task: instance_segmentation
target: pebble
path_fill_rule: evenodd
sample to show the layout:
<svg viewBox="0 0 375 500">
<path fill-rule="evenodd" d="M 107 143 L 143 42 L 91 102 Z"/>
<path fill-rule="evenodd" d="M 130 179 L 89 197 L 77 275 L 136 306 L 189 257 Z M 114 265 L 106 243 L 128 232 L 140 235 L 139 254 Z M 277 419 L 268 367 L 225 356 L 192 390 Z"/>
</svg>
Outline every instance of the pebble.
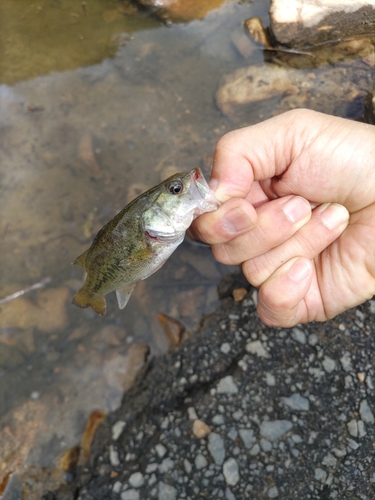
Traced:
<svg viewBox="0 0 375 500">
<path fill-rule="evenodd" d="M 334 371 L 336 366 L 336 362 L 331 358 L 327 356 L 325 356 L 322 362 L 323 367 L 326 372 L 329 373 L 333 372 Z"/>
<path fill-rule="evenodd" d="M 322 463 L 322 464 L 328 467 L 331 467 L 336 468 L 337 464 L 337 459 L 330 453 L 329 453 L 323 458 Z"/>
<path fill-rule="evenodd" d="M 238 393 L 238 388 L 234 381 L 232 376 L 226 376 L 219 381 L 217 388 L 217 392 L 220 394 L 234 394 Z"/>
<path fill-rule="evenodd" d="M 320 468 L 315 468 L 314 471 L 314 476 L 316 480 L 324 483 L 326 481 L 327 477 L 327 472 L 324 470 Z"/>
<path fill-rule="evenodd" d="M 281 398 L 284 403 L 292 409 L 302 411 L 308 411 L 310 406 L 309 399 L 302 397 L 300 394 L 296 393 L 291 396 L 287 398 L 288 397 L 285 397 Z"/>
<path fill-rule="evenodd" d="M 260 428 L 260 434 L 265 438 L 272 442 L 273 442 L 287 432 L 292 429 L 293 425 L 291 421 L 285 420 L 276 420 L 272 421 L 262 421 Z"/>
<path fill-rule="evenodd" d="M 225 354 L 228 354 L 229 353 L 231 349 L 231 345 L 228 343 L 223 343 L 220 348 L 220 351 Z"/>
<path fill-rule="evenodd" d="M 223 467 L 223 473 L 226 483 L 231 486 L 235 486 L 238 482 L 240 477 L 239 474 L 239 470 L 237 462 L 234 458 L 229 458 L 228 460 L 224 462 Z"/>
<path fill-rule="evenodd" d="M 134 489 L 129 489 L 131 490 L 127 490 L 121 493 L 121 500 L 140 500 L 140 496 L 139 491 L 138 491 Z"/>
<path fill-rule="evenodd" d="M 189 419 L 191 420 L 195 420 L 198 419 L 198 416 L 194 407 L 189 407 L 187 410 Z"/>
<path fill-rule="evenodd" d="M 368 424 L 374 424 L 375 421 L 374 416 L 370 408 L 366 399 L 364 399 L 360 404 L 359 411 L 362 421 Z"/>
<path fill-rule="evenodd" d="M 158 443 L 155 447 L 156 452 L 159 457 L 159 458 L 163 458 L 166 453 L 167 453 L 167 449 L 160 443 Z"/>
<path fill-rule="evenodd" d="M 268 372 L 265 375 L 265 380 L 267 385 L 271 387 L 275 386 L 276 384 L 276 380 L 274 375 Z"/>
<path fill-rule="evenodd" d="M 115 449 L 113 445 L 110 445 L 109 450 L 109 456 L 111 464 L 116 467 L 117 466 L 120 464 L 120 460 L 119 459 L 117 450 Z"/>
<path fill-rule="evenodd" d="M 177 490 L 172 486 L 168 484 L 162 483 L 164 482 L 159 482 L 158 489 L 158 500 L 175 500 L 177 497 Z"/>
<path fill-rule="evenodd" d="M 351 419 L 347 424 L 348 430 L 350 435 L 354 437 L 357 437 L 358 435 L 358 429 L 357 420 L 355 419 Z"/>
<path fill-rule="evenodd" d="M 253 446 L 254 440 L 254 431 L 251 429 L 240 429 L 239 432 L 239 434 L 246 448 L 249 449 Z"/>
<path fill-rule="evenodd" d="M 174 462 L 171 458 L 167 457 L 168 458 L 165 458 L 159 466 L 159 472 L 161 473 L 165 473 L 173 469 L 174 467 Z"/>
<path fill-rule="evenodd" d="M 262 358 L 268 358 L 269 356 L 268 352 L 267 352 L 262 343 L 259 339 L 255 341 L 249 342 L 246 345 L 246 351 L 250 353 L 250 354 L 254 354 Z"/>
<path fill-rule="evenodd" d="M 195 466 L 197 470 L 200 470 L 206 467 L 208 463 L 207 460 L 204 455 L 199 453 L 195 458 Z"/>
<path fill-rule="evenodd" d="M 184 459 L 184 468 L 186 473 L 189 474 L 190 474 L 192 470 L 192 466 L 190 462 L 186 459 Z"/>
<path fill-rule="evenodd" d="M 272 446 L 271 442 L 266 439 L 262 438 L 260 441 L 260 445 L 263 451 L 266 452 L 270 452 L 272 450 Z"/>
<path fill-rule="evenodd" d="M 301 344 L 306 344 L 306 334 L 299 328 L 296 327 L 292 329 L 292 337 L 293 339 Z"/>
<path fill-rule="evenodd" d="M 279 493 L 277 488 L 275 485 L 268 490 L 268 498 L 274 498 L 278 497 Z"/>
<path fill-rule="evenodd" d="M 210 427 L 204 422 L 198 419 L 194 421 L 193 426 L 193 433 L 196 438 L 201 439 L 206 437 L 211 431 Z"/>
<path fill-rule="evenodd" d="M 222 438 L 219 434 L 215 433 L 210 433 L 208 439 L 208 449 L 212 457 L 217 465 L 222 465 L 224 461 L 225 457 L 225 449 L 224 442 Z"/>
<path fill-rule="evenodd" d="M 116 481 L 113 486 L 112 489 L 113 492 L 115 493 L 119 493 L 121 491 L 122 487 L 122 483 L 120 481 Z"/>
<path fill-rule="evenodd" d="M 310 334 L 308 338 L 308 343 L 310 346 L 314 346 L 318 344 L 319 339 L 317 335 L 313 333 L 314 334 Z"/>
<path fill-rule="evenodd" d="M 216 425 L 223 425 L 224 423 L 224 416 L 219 414 L 216 414 L 212 419 L 212 423 Z"/>
<path fill-rule="evenodd" d="M 134 472 L 129 478 L 129 483 L 131 487 L 136 488 L 140 488 L 144 483 L 144 479 L 143 474 L 139 472 Z"/>
<path fill-rule="evenodd" d="M 113 440 L 117 440 L 121 434 L 126 424 L 125 423 L 125 422 L 120 420 L 113 425 L 112 430 L 112 438 Z"/>
</svg>

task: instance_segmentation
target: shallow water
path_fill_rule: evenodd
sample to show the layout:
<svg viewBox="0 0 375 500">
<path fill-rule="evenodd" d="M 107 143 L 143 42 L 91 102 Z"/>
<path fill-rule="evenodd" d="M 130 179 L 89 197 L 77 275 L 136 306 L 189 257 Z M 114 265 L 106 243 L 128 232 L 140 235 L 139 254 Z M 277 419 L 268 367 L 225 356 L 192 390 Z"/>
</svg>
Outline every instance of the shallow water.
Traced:
<svg viewBox="0 0 375 500">
<path fill-rule="evenodd" d="M 147 345 L 153 355 L 167 351 L 169 345 L 155 314 L 160 312 L 179 320 L 189 331 L 197 327 L 201 315 L 211 312 L 217 305 L 216 284 L 228 269 L 214 261 L 208 248 L 185 242 L 160 271 L 138 286 L 124 311 L 118 309 L 114 294 L 107 297 L 108 313 L 104 318 L 97 317 L 93 311 L 76 309 L 70 302 L 83 280 L 82 269 L 70 263 L 87 248 L 98 230 L 136 195 L 177 171 L 185 171 L 199 165 L 209 177 L 211 157 L 216 141 L 235 126 L 216 108 L 214 96 L 223 75 L 246 65 L 263 64 L 263 50 L 257 50 L 245 61 L 232 43 L 233 33 L 242 29 L 242 23 L 247 17 L 260 16 L 267 22 L 268 2 L 229 1 L 207 13 L 203 19 L 174 24 L 160 20 L 146 11 L 132 10 L 130 4 L 112 1 L 74 2 L 44 1 L 31 5 L 26 1 L 4 0 L 0 7 L 4 29 L 1 35 L 6 50 L 0 66 L 1 244 L 0 298 L 49 277 L 50 284 L 0 306 L 0 415 L 1 455 L 0 478 L 27 465 L 54 468 L 56 459 L 68 448 L 79 443 L 89 414 L 94 410 L 110 411 L 118 406 L 123 392 L 146 357 Z M 250 124 L 273 114 L 274 109 L 265 108 L 247 119 Z M 343 106 L 342 115 L 350 115 L 349 108 Z"/>
</svg>

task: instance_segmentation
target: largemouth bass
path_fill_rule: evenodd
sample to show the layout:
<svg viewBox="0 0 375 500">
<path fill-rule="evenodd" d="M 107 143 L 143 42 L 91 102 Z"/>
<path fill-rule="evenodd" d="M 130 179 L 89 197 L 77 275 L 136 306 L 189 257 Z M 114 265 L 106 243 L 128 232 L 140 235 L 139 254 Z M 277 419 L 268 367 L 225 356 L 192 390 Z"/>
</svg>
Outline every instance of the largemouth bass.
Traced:
<svg viewBox="0 0 375 500">
<path fill-rule="evenodd" d="M 115 290 L 120 310 L 125 307 L 137 282 L 146 278 L 159 269 L 183 240 L 186 231 L 194 219 L 203 213 L 216 210 L 220 204 L 208 186 L 200 169 L 196 168 L 189 172 L 176 174 L 142 194 L 130 203 L 99 231 L 90 247 L 73 262 L 83 267 L 87 273 L 84 285 L 73 298 L 73 304 L 82 308 L 91 307 L 100 315 L 106 315 L 106 302 L 105 295 Z"/>
</svg>

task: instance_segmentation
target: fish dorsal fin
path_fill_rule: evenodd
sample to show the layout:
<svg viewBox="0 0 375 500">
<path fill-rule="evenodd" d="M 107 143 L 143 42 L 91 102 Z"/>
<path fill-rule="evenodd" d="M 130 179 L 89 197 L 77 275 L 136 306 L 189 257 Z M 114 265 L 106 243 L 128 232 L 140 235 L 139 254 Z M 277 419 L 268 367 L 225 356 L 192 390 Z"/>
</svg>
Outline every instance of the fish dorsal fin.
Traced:
<svg viewBox="0 0 375 500">
<path fill-rule="evenodd" d="M 85 264 L 87 252 L 87 250 L 77 257 L 73 263 L 73 264 L 78 265 L 84 268 L 85 268 Z"/>
<path fill-rule="evenodd" d="M 126 306 L 135 287 L 136 283 L 132 283 L 123 286 L 116 289 L 116 295 L 118 303 L 119 308 L 122 309 Z"/>
</svg>

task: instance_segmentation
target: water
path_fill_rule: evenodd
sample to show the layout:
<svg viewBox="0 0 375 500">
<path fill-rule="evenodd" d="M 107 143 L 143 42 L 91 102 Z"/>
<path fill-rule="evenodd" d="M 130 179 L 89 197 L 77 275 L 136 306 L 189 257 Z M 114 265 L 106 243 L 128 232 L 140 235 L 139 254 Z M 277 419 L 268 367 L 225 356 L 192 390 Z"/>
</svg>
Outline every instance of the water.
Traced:
<svg viewBox="0 0 375 500">
<path fill-rule="evenodd" d="M 208 1 L 206 12 L 189 12 L 190 22 L 170 23 L 182 18 L 176 13 L 162 20 L 144 10 L 138 10 L 126 3 L 113 1 L 79 2 L 54 0 L 37 2 L 3 0 L 0 6 L 4 55 L 0 63 L 1 253 L 0 298 L 50 277 L 50 284 L 0 306 L 0 495 L 10 473 L 37 470 L 36 485 L 46 481 L 39 468 L 53 469 L 64 451 L 79 443 L 88 417 L 93 410 L 111 411 L 118 406 L 123 393 L 146 358 L 148 350 L 154 355 L 164 352 L 170 347 L 155 314 L 160 312 L 179 320 L 190 332 L 198 325 L 201 315 L 212 311 L 218 304 L 216 286 L 220 277 L 229 269 L 214 262 L 209 249 L 185 242 L 160 271 L 138 286 L 124 312 L 118 309 L 114 294 L 107 297 L 108 311 L 104 318 L 97 317 L 93 311 L 77 309 L 69 302 L 82 283 L 83 271 L 70 263 L 88 247 L 97 231 L 135 196 L 173 173 L 199 166 L 209 175 L 211 157 L 216 140 L 236 126 L 221 114 L 213 99 L 223 75 L 243 66 L 264 64 L 263 50 L 257 50 L 245 61 L 232 42 L 234 32 L 242 30 L 242 23 L 247 17 L 258 16 L 267 22 L 268 2 Z M 248 116 L 249 123 L 274 114 L 272 107 Z M 34 484 L 27 498 L 39 498 Z M 364 69 L 361 92 L 369 79 Z M 345 105 L 340 114 L 351 115 Z"/>
</svg>

